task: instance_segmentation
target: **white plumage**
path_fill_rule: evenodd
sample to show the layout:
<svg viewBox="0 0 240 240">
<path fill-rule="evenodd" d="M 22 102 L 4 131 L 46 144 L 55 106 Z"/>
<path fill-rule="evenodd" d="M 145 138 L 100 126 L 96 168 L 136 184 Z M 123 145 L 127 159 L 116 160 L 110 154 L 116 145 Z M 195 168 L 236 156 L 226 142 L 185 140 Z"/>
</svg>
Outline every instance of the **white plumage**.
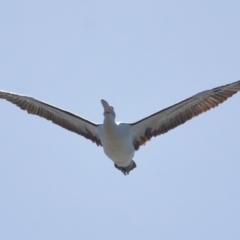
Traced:
<svg viewBox="0 0 240 240">
<path fill-rule="evenodd" d="M 51 121 L 56 124 L 66 129 L 81 135 L 95 143 L 99 146 L 103 146 L 105 154 L 113 161 L 116 168 L 122 171 L 125 175 L 135 168 L 136 164 L 133 160 L 134 152 L 142 145 L 153 137 L 163 134 L 172 129 L 184 123 L 194 117 L 217 106 L 239 91 L 240 91 L 240 81 L 236 82 L 209 90 L 201 92 L 185 100 L 134 123 L 121 123 L 117 124 L 115 121 L 115 114 L 114 110 L 105 100 L 101 100 L 104 110 L 104 119 L 103 124 L 97 124 L 74 114 L 38 100 L 31 97 L 0 91 L 0 98 L 5 99 L 31 114 L 37 115 Z"/>
</svg>

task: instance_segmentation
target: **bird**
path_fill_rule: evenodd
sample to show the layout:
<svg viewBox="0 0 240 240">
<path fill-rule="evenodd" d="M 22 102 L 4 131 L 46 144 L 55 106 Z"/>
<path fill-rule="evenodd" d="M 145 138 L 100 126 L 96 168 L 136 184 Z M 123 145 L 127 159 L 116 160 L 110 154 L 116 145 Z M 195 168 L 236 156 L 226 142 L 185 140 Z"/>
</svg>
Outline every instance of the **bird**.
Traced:
<svg viewBox="0 0 240 240">
<path fill-rule="evenodd" d="M 240 79 L 238 81 L 211 89 L 200 92 L 184 100 L 133 123 L 119 123 L 115 121 L 116 115 L 113 107 L 105 100 L 101 100 L 104 118 L 103 123 L 95 123 L 72 113 L 31 97 L 3 91 L 0 91 L 0 99 L 4 99 L 14 104 L 23 110 L 25 110 L 30 114 L 36 115 L 46 119 L 68 130 L 78 134 L 90 140 L 98 146 L 102 146 L 105 154 L 113 161 L 115 168 L 121 171 L 124 175 L 128 175 L 137 166 L 133 158 L 136 151 L 153 137 L 161 135 L 195 117 L 217 106 L 225 101 L 230 97 L 240 91 Z"/>
</svg>

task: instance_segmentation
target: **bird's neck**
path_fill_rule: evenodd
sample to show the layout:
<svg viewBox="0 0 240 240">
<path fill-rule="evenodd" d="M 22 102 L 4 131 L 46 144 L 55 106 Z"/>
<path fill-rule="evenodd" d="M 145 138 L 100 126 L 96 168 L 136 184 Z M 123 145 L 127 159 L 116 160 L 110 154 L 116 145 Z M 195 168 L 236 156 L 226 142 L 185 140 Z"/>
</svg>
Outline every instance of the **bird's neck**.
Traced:
<svg viewBox="0 0 240 240">
<path fill-rule="evenodd" d="M 104 123 L 104 126 L 108 127 L 112 127 L 116 126 L 115 120 L 112 114 L 106 114 L 104 120 L 103 125 Z"/>
<path fill-rule="evenodd" d="M 103 126 L 103 131 L 105 135 L 106 139 L 111 140 L 113 139 L 116 133 L 116 130 L 117 126 L 115 122 L 114 117 L 113 118 L 112 114 L 106 114 L 104 119 Z"/>
</svg>

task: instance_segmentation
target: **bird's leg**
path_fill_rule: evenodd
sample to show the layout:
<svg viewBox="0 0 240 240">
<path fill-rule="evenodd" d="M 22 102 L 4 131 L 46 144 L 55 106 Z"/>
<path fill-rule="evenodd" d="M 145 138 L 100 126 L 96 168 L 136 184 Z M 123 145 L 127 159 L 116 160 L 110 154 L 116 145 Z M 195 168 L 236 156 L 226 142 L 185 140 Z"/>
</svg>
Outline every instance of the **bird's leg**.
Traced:
<svg viewBox="0 0 240 240">
<path fill-rule="evenodd" d="M 136 169 L 136 164 L 132 159 L 132 161 L 128 167 L 119 167 L 118 165 L 114 164 L 115 168 L 116 168 L 121 171 L 124 175 L 128 175 L 130 171 L 134 169 L 135 167 Z"/>
</svg>

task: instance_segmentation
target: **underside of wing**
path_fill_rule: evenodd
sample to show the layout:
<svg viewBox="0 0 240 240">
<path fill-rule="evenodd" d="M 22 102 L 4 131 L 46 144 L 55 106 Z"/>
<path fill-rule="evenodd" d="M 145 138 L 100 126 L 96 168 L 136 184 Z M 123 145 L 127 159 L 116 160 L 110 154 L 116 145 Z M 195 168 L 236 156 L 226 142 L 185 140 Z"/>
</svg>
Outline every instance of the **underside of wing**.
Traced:
<svg viewBox="0 0 240 240">
<path fill-rule="evenodd" d="M 51 121 L 56 124 L 68 130 L 76 133 L 90 140 L 100 146 L 102 145 L 99 137 L 97 129 L 98 125 L 67 111 L 58 108 L 28 96 L 24 96 L 8 92 L 0 91 L 0 98 L 4 99 L 14 104 L 23 110 L 26 110 L 30 114 L 36 115 L 44 118 Z"/>
<path fill-rule="evenodd" d="M 138 150 L 140 146 L 145 144 L 149 140 L 153 137 L 163 134 L 176 127 L 197 116 L 202 113 L 207 111 L 217 106 L 221 103 L 225 101 L 230 97 L 240 91 L 240 81 L 236 82 L 209 90 L 201 92 L 187 99 L 172 106 L 162 110 L 137 122 L 130 124 L 132 126 L 133 142 L 135 149 Z"/>
</svg>

